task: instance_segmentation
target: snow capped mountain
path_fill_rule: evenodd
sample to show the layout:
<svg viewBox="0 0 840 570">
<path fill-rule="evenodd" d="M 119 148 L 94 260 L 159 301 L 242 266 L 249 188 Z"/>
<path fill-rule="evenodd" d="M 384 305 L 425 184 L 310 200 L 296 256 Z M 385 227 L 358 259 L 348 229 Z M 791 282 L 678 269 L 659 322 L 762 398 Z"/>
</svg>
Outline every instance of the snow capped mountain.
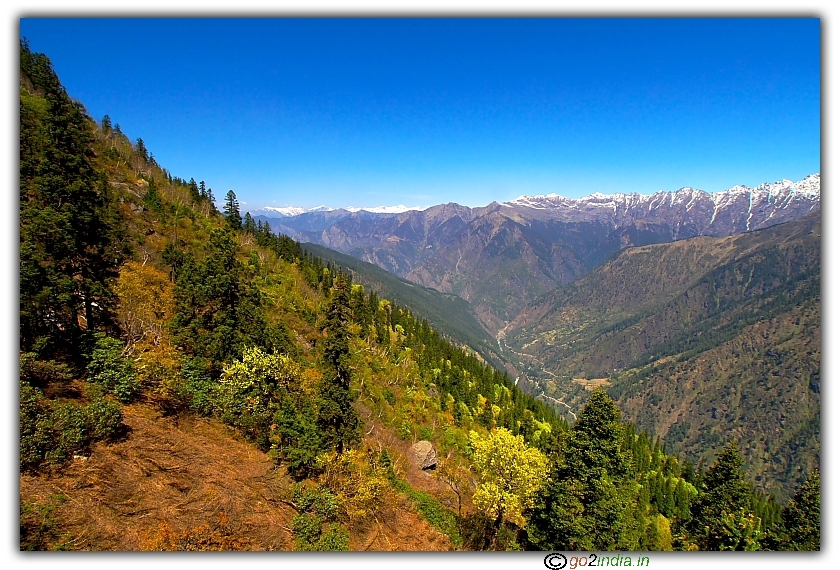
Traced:
<svg viewBox="0 0 840 570">
<path fill-rule="evenodd" d="M 423 209 L 402 206 L 371 208 L 347 208 L 289 216 L 267 215 L 271 229 L 303 242 L 311 242 L 355 256 L 422 285 L 458 295 L 473 305 L 482 323 L 496 332 L 539 296 L 579 278 L 623 248 L 669 242 L 702 236 L 723 237 L 765 228 L 810 215 L 816 218 L 820 209 L 820 175 L 815 174 L 797 182 L 783 180 L 750 188 L 740 185 L 715 193 L 687 187 L 670 192 L 660 191 L 650 195 L 635 193 L 594 194 L 577 200 L 556 194 L 523 196 L 509 202 L 473 208 L 450 203 Z"/>
<path fill-rule="evenodd" d="M 762 184 L 754 188 L 739 185 L 720 192 L 711 193 L 687 187 L 671 192 L 660 191 L 650 195 L 617 193 L 608 195 L 599 193 L 576 199 L 568 198 L 555 194 L 528 196 L 524 195 L 502 205 L 539 218 L 569 221 L 583 221 L 608 220 L 616 227 L 639 222 L 668 224 L 674 231 L 674 239 L 696 235 L 712 235 L 719 236 L 758 229 L 793 219 L 820 207 L 820 174 L 816 173 L 796 182 L 785 180 Z"/>
<path fill-rule="evenodd" d="M 248 211 L 253 215 L 263 215 L 269 217 L 288 217 L 295 216 L 310 212 L 316 212 L 333 211 L 334 209 L 323 205 L 308 209 L 293 206 L 285 207 L 277 207 L 267 206 L 250 210 Z"/>
<path fill-rule="evenodd" d="M 330 212 L 342 210 L 352 213 L 361 212 L 365 212 L 377 214 L 398 214 L 414 210 L 422 211 L 426 208 L 416 206 L 408 207 L 401 204 L 394 206 L 360 207 L 333 208 L 323 205 L 316 207 L 307 209 L 293 206 L 285 207 L 277 207 L 267 206 L 251 210 L 249 210 L 252 215 L 262 215 L 268 217 L 290 217 L 313 212 Z"/>
<path fill-rule="evenodd" d="M 709 197 L 716 206 L 722 207 L 745 195 L 751 194 L 756 198 L 774 201 L 792 196 L 813 200 L 820 200 L 820 173 L 815 173 L 797 182 L 784 179 L 774 183 L 764 183 L 752 189 L 741 185 L 711 194 L 702 190 L 685 187 L 673 192 L 660 191 L 650 195 L 635 193 L 627 194 L 623 193 L 605 194 L 597 192 L 582 198 L 568 198 L 555 193 L 534 196 L 522 195 L 512 201 L 501 203 L 506 206 L 547 210 L 580 207 L 587 205 L 597 205 L 612 206 L 617 205 L 628 206 L 647 205 L 649 209 L 661 206 L 666 202 L 671 206 L 678 204 L 687 203 L 687 208 L 694 202 Z"/>
<path fill-rule="evenodd" d="M 343 208 L 353 213 L 363 211 L 371 213 L 386 214 L 398 214 L 414 210 L 421 211 L 426 208 L 420 207 L 407 207 L 403 205 L 399 205 L 395 206 L 364 207 L 360 208 L 354 207 Z"/>
</svg>

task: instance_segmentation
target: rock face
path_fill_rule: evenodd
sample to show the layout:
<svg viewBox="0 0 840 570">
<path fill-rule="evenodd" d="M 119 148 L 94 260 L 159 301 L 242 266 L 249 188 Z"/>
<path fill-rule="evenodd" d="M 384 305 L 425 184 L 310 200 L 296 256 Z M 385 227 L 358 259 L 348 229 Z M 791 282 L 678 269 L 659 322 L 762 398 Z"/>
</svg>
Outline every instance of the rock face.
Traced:
<svg viewBox="0 0 840 570">
<path fill-rule="evenodd" d="M 412 463 L 422 470 L 436 469 L 437 463 L 437 458 L 435 450 L 430 441 L 422 440 L 414 444 L 411 449 L 410 459 Z"/>
</svg>

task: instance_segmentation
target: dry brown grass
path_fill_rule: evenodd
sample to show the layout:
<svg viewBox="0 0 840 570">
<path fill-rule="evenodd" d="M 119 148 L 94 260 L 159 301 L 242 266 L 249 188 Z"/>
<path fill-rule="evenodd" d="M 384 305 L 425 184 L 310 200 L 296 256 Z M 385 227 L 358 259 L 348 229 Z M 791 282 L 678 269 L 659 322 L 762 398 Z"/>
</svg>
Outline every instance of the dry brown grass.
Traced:
<svg viewBox="0 0 840 570">
<path fill-rule="evenodd" d="M 69 547 L 84 550 L 292 550 L 295 542 L 289 529 L 296 510 L 281 500 L 289 496 L 293 481 L 265 455 L 218 421 L 190 416 L 178 418 L 162 417 L 156 409 L 143 403 L 124 407 L 124 416 L 131 433 L 122 441 L 112 445 L 96 444 L 89 459 L 75 459 L 72 464 L 50 474 L 20 476 L 20 500 L 46 505 L 58 494 L 68 499 L 55 507 L 54 516 L 62 536 L 70 535 Z M 407 550 L 414 551 L 451 550 L 450 540 L 424 522 L 403 497 L 396 496 L 370 521 L 351 529 L 350 544 L 352 550 Z M 422 473 L 408 480 L 427 483 L 417 487 L 426 489 L 435 478 Z M 368 439 L 372 448 L 380 442 Z"/>
</svg>

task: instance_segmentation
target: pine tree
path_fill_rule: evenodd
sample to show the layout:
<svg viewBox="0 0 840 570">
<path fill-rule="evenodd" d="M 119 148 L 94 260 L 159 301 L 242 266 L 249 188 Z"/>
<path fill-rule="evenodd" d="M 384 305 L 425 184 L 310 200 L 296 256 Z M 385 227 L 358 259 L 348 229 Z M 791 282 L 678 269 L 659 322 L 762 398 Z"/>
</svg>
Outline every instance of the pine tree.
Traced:
<svg viewBox="0 0 840 570">
<path fill-rule="evenodd" d="M 20 48 L 21 78 L 34 92 L 22 86 L 20 105 L 20 349 L 48 354 L 62 349 L 76 355 L 83 333 L 110 323 L 113 299 L 107 286 L 116 275 L 123 253 L 124 223 L 111 199 L 107 179 L 94 170 L 91 127 L 93 123 L 80 104 L 72 101 L 60 83 L 48 58 L 42 54 L 33 54 L 23 39 Z"/>
<path fill-rule="evenodd" d="M 257 228 L 252 216 L 251 216 L 250 212 L 246 212 L 243 228 L 245 232 L 249 233 L 253 235 L 257 233 Z"/>
<path fill-rule="evenodd" d="M 802 486 L 782 511 L 781 522 L 775 525 L 770 531 L 764 546 L 772 550 L 787 550 L 820 551 L 821 526 L 820 476 L 819 471 L 814 471 L 808 477 Z"/>
<path fill-rule="evenodd" d="M 138 138 L 136 141 L 136 151 L 143 160 L 144 162 L 148 162 L 149 158 L 148 151 L 142 138 Z"/>
<path fill-rule="evenodd" d="M 248 281 L 243 264 L 236 259 L 237 245 L 229 231 L 213 230 L 203 260 L 197 262 L 188 254 L 179 254 L 173 249 L 164 252 L 165 258 L 177 266 L 175 294 L 177 312 L 173 321 L 173 338 L 190 355 L 209 359 L 217 369 L 221 363 L 241 354 L 246 347 L 255 346 L 266 348 L 269 342 L 264 314 L 260 309 L 261 298 L 259 290 Z"/>
<path fill-rule="evenodd" d="M 350 388 L 351 375 L 348 325 L 351 321 L 351 312 L 349 304 L 349 279 L 340 271 L 336 277 L 325 324 L 324 359 L 329 371 L 319 383 L 317 423 L 326 444 L 332 447 L 339 453 L 360 439 L 360 422 L 355 410 L 352 406 L 353 400 Z"/>
<path fill-rule="evenodd" d="M 242 225 L 242 219 L 239 208 L 239 203 L 233 190 L 231 188 L 226 195 L 225 199 L 224 214 L 228 222 L 229 227 L 235 230 L 241 229 Z"/>
<path fill-rule="evenodd" d="M 634 494 L 635 482 L 631 476 L 629 454 L 621 448 L 623 436 L 619 410 L 605 392 L 600 388 L 596 389 L 569 434 L 561 435 L 551 459 L 552 463 L 549 482 L 541 493 L 531 514 L 528 529 L 529 540 L 538 548 L 544 550 L 594 550 L 637 549 L 639 537 L 630 519 L 636 498 Z"/>
<path fill-rule="evenodd" d="M 200 198 L 198 186 L 194 178 L 191 178 L 187 185 L 191 198 L 195 202 L 199 202 Z"/>
<path fill-rule="evenodd" d="M 752 487 L 742 476 L 743 460 L 736 441 L 732 441 L 720 452 L 711 468 L 701 476 L 698 498 L 691 508 L 691 520 L 688 527 L 694 541 L 701 550 L 758 550 L 761 536 L 760 527 L 761 521 L 750 510 L 753 492 Z"/>
</svg>

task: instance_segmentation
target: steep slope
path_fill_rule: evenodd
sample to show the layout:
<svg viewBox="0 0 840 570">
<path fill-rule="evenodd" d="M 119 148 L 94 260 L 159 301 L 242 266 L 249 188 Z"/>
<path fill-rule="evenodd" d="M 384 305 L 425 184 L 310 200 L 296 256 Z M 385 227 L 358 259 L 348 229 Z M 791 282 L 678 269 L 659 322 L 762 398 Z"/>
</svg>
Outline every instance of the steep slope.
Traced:
<svg viewBox="0 0 840 570">
<path fill-rule="evenodd" d="M 760 546 L 765 532 L 781 520 L 778 505 L 757 494 L 739 471 L 739 450 L 728 446 L 718 457 L 724 466 L 697 474 L 627 423 L 604 391 L 596 391 L 571 431 L 549 406 L 521 391 L 509 377 L 464 349 L 449 342 L 411 311 L 360 287 L 333 265 L 306 253 L 298 243 L 247 217 L 243 226 L 234 192 L 227 192 L 224 217 L 215 208 L 206 184 L 174 177 L 156 163 L 140 138 L 133 144 L 106 115 L 98 125 L 64 92 L 45 55 L 32 53 L 21 40 L 21 282 L 21 286 L 20 423 L 20 544 L 22 549 L 103 549 L 214 550 L 293 548 L 297 550 L 586 548 L 590 550 L 719 549 L 703 528 L 731 524 L 728 515 L 693 509 L 714 499 L 717 483 L 740 490 L 733 506 L 746 530 L 722 547 Z M 820 541 L 811 516 L 805 529 L 786 526 L 771 548 L 785 548 L 804 529 L 810 549 Z M 574 504 L 564 515 L 587 520 L 565 538 L 557 537 L 554 505 Z M 53 283 L 69 294 L 54 295 Z"/>
<path fill-rule="evenodd" d="M 758 231 L 726 238 L 702 238 L 626 250 L 579 281 L 553 292 L 527 309 L 507 328 L 504 338 L 537 385 L 532 388 L 579 408 L 593 379 L 599 379 L 633 419 L 679 451 L 697 459 L 732 436 L 751 442 L 746 461 L 753 474 L 762 477 L 765 488 L 787 496 L 804 477 L 800 471 L 816 465 L 819 453 L 820 287 L 820 223 L 816 211 L 798 220 Z"/>
<path fill-rule="evenodd" d="M 700 236 L 728 236 L 793 220 L 820 208 L 820 176 L 815 174 L 795 183 L 787 180 L 751 188 L 737 186 L 714 194 L 690 188 L 650 195 L 630 194 L 595 195 L 572 200 L 555 194 L 544 196 L 523 196 L 510 202 L 472 209 L 452 204 L 398 214 L 377 215 L 369 212 L 316 212 L 268 220 L 272 228 L 302 241 L 321 244 L 369 262 L 425 286 L 461 296 L 471 304 L 488 332 L 495 335 L 530 302 L 558 286 L 565 285 L 584 275 L 623 248 L 675 241 Z"/>
<path fill-rule="evenodd" d="M 178 418 L 162 417 L 159 411 L 145 404 L 134 404 L 123 409 L 130 436 L 113 445 L 96 445 L 89 457 L 79 457 L 62 473 L 49 477 L 24 474 L 20 480 L 21 494 L 30 510 L 44 512 L 46 525 L 39 534 L 45 548 L 110 551 L 165 550 L 294 550 L 293 519 L 297 513 L 286 498 L 293 493 L 294 481 L 275 462 L 217 420 L 188 416 Z M 451 542 L 396 496 L 380 513 L 378 526 L 366 529 L 358 528 L 350 535 L 350 549 L 377 551 L 438 551 L 451 549 Z"/>
<path fill-rule="evenodd" d="M 430 325 L 456 343 L 466 345 L 500 368 L 504 368 L 496 342 L 484 329 L 478 321 L 468 303 L 458 296 L 442 293 L 435 289 L 424 287 L 395 275 L 376 266 L 353 257 L 315 244 L 304 244 L 304 250 L 352 274 L 354 282 L 364 285 L 366 289 L 374 291 L 381 297 L 388 299 L 402 306 L 409 307 L 417 318 L 429 320 Z"/>
</svg>

